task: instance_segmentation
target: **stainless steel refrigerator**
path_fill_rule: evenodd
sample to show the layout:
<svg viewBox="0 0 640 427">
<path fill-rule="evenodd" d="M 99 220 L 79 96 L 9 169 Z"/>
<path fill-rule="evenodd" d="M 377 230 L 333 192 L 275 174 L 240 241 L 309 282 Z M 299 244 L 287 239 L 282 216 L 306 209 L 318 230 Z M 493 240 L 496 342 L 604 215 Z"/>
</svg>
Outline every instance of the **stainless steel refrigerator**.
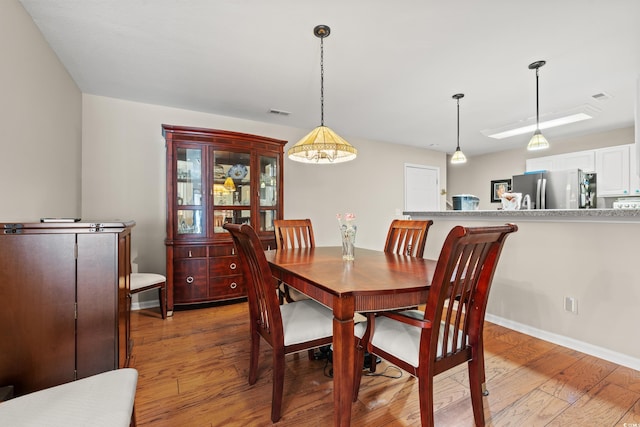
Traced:
<svg viewBox="0 0 640 427">
<path fill-rule="evenodd" d="M 571 169 L 569 170 L 538 172 L 512 176 L 512 192 L 522 193 L 523 199 L 529 194 L 531 209 L 573 209 L 596 208 L 596 173 L 586 173 L 579 169 Z"/>
</svg>

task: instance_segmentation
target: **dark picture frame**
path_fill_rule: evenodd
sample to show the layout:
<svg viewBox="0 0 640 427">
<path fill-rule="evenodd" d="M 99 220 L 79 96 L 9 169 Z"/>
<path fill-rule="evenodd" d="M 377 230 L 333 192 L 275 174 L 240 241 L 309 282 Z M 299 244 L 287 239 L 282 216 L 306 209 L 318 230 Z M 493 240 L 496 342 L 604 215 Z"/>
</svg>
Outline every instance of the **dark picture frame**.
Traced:
<svg viewBox="0 0 640 427">
<path fill-rule="evenodd" d="M 510 191 L 511 187 L 511 179 L 500 179 L 498 180 L 491 180 L 491 203 L 497 203 L 501 202 L 500 195 L 501 197 L 502 193 Z"/>
</svg>

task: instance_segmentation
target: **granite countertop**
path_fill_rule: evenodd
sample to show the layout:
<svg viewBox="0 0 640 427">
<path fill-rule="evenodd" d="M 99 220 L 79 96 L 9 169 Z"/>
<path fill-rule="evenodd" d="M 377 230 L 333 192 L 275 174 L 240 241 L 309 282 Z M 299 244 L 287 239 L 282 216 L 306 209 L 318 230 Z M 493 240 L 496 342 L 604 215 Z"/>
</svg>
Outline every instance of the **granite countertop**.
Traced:
<svg viewBox="0 0 640 427">
<path fill-rule="evenodd" d="M 413 218 L 426 217 L 451 217 L 458 218 L 462 217 L 472 219 L 491 219 L 518 218 L 522 220 L 549 220 L 590 221 L 604 220 L 613 221 L 625 221 L 640 222 L 640 209 L 544 209 L 540 210 L 489 210 L 459 211 L 455 210 L 414 212 L 408 211 L 402 213 Z"/>
</svg>

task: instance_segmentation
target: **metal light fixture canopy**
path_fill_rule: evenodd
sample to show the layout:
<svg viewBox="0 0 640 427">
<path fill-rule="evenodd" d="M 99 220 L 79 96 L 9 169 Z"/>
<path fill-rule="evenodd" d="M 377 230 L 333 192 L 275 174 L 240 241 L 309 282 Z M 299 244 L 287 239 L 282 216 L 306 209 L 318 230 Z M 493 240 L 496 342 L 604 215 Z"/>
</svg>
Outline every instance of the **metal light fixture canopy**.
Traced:
<svg viewBox="0 0 640 427">
<path fill-rule="evenodd" d="M 452 96 L 453 99 L 456 99 L 457 103 L 457 146 L 455 151 L 451 159 L 451 164 L 461 164 L 466 163 L 467 160 L 466 157 L 460 148 L 460 125 L 459 100 L 464 97 L 464 94 L 460 93 Z"/>
<path fill-rule="evenodd" d="M 536 129 L 534 133 L 527 146 L 527 150 L 532 151 L 541 150 L 549 148 L 550 144 L 542 134 L 539 128 L 539 93 L 538 88 L 539 72 L 538 74 L 539 68 L 545 65 L 547 61 L 541 60 L 529 64 L 528 69 L 536 69 Z"/>
<path fill-rule="evenodd" d="M 304 137 L 288 150 L 288 157 L 292 160 L 305 163 L 320 164 L 329 164 L 345 162 L 355 159 L 358 150 L 328 127 L 324 126 L 324 78 L 323 55 L 323 39 L 330 35 L 330 27 L 323 25 L 317 25 L 313 31 L 315 36 L 321 39 L 321 124 Z"/>
</svg>

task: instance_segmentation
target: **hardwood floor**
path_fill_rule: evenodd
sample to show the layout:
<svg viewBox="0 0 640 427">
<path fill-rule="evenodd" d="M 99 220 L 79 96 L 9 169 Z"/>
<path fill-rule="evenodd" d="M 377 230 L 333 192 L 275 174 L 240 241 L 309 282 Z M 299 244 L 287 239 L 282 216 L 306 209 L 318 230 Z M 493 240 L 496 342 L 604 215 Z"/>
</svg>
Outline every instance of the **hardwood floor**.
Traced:
<svg viewBox="0 0 640 427">
<path fill-rule="evenodd" d="M 132 327 L 134 366 L 139 372 L 135 409 L 138 426 L 270 426 L 271 388 L 271 352 L 263 342 L 258 383 L 251 387 L 247 383 L 249 345 L 247 303 L 242 302 L 230 305 L 175 312 L 174 316 L 163 321 L 158 309 L 132 312 Z M 490 395 L 485 398 L 485 418 L 488 426 L 605 426 L 640 427 L 640 372 L 575 351 L 527 336 L 487 322 L 485 329 L 486 377 Z M 398 378 L 400 371 L 382 361 L 375 373 L 391 376 L 367 376 L 363 378 L 358 401 L 353 405 L 352 426 L 419 426 L 420 418 L 417 400 L 417 381 L 405 372 Z M 284 391 L 283 416 L 277 426 L 332 426 L 332 379 L 325 374 L 328 369 L 324 360 L 310 361 L 304 353 L 287 356 Z M 434 382 L 436 426 L 474 426 L 468 387 L 466 364 L 437 376 Z"/>
</svg>

